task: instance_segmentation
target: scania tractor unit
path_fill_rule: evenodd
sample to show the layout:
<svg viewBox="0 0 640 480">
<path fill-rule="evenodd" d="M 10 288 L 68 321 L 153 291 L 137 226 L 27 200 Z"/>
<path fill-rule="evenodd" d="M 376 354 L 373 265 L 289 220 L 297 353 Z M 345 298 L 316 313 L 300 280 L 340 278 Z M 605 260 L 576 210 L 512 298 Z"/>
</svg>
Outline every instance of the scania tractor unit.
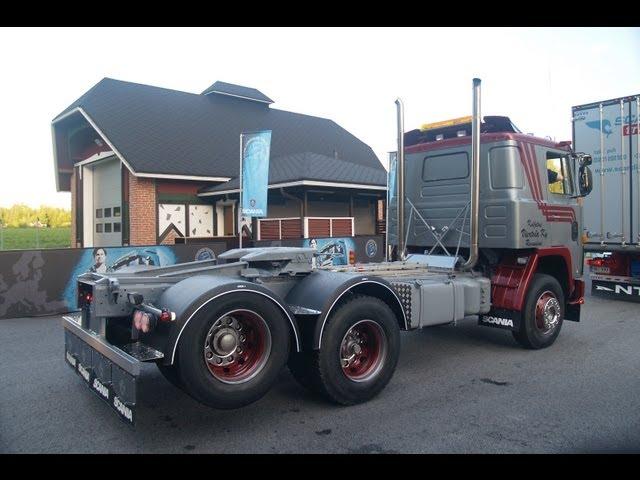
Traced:
<svg viewBox="0 0 640 480">
<path fill-rule="evenodd" d="M 592 257 L 588 259 L 593 294 L 631 301 L 640 302 L 640 173 L 638 155 L 640 150 L 639 119 L 640 94 L 572 107 L 573 133 L 573 148 L 590 154 L 594 162 L 594 179 L 593 192 L 585 200 L 583 208 L 583 232 L 585 252 Z"/>
<path fill-rule="evenodd" d="M 385 262 L 335 266 L 313 261 L 319 252 L 312 248 L 239 248 L 220 254 L 217 260 L 206 260 L 164 267 L 137 266 L 107 274 L 87 273 L 77 277 L 79 315 L 64 316 L 66 361 L 98 396 L 106 400 L 125 422 L 135 423 L 138 379 L 143 363 L 154 362 L 168 381 L 200 402 L 213 408 L 232 409 L 254 402 L 267 393 L 286 364 L 297 382 L 332 402 L 346 406 L 366 401 L 378 394 L 391 380 L 400 354 L 400 332 L 453 323 L 468 317 L 480 325 L 510 330 L 517 342 L 529 350 L 548 347 L 556 340 L 564 320 L 579 321 L 584 292 L 582 277 L 581 198 L 590 192 L 590 156 L 572 151 L 569 142 L 556 143 L 519 132 L 506 117 L 480 117 L 480 79 L 473 79 L 473 116 L 404 132 L 402 102 L 397 99 L 398 143 L 397 172 L 388 208 L 388 253 Z"/>
</svg>

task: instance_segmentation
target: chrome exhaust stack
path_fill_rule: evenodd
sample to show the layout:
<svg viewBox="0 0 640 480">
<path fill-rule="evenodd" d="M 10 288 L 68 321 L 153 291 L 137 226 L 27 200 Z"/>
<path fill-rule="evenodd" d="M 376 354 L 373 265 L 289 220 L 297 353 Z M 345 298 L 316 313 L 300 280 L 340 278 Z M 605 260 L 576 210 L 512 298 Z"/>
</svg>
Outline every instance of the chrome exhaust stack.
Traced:
<svg viewBox="0 0 640 480">
<path fill-rule="evenodd" d="M 405 249 L 406 251 L 405 238 L 404 217 L 405 195 L 405 188 L 404 149 L 404 108 L 401 100 L 398 97 L 395 102 L 397 106 L 397 153 L 396 170 L 397 192 L 397 226 L 398 248 L 398 259 L 402 261 L 406 260 Z"/>
<path fill-rule="evenodd" d="M 470 201 L 470 252 L 468 260 L 459 267 L 463 270 L 470 270 L 476 265 L 479 256 L 478 239 L 479 207 L 479 187 L 480 177 L 479 173 L 480 151 L 480 133 L 481 111 L 481 80 L 474 77 L 473 82 L 472 144 L 472 167 Z"/>
</svg>

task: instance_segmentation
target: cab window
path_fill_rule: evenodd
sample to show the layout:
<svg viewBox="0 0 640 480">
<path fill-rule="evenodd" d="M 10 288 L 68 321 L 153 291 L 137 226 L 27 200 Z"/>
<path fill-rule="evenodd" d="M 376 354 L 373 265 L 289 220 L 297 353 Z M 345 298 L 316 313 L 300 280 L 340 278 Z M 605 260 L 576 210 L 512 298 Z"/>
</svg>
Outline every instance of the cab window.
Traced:
<svg viewBox="0 0 640 480">
<path fill-rule="evenodd" d="M 569 156 L 565 154 L 561 154 L 557 152 L 547 152 L 546 157 L 546 166 L 548 181 L 548 188 L 550 193 L 565 195 L 573 195 L 573 184 L 571 176 L 571 171 L 570 167 Z"/>
</svg>

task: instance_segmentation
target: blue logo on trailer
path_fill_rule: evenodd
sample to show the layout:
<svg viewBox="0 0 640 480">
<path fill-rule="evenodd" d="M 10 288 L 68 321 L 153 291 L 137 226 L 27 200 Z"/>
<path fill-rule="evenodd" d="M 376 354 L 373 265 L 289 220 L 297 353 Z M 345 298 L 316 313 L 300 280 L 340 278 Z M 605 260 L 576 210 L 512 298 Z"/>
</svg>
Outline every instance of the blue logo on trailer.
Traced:
<svg viewBox="0 0 640 480">
<path fill-rule="evenodd" d="M 601 130 L 607 137 L 613 133 L 613 128 L 612 130 L 611 122 L 608 120 L 604 119 L 602 122 L 602 130 L 601 127 L 601 123 L 599 120 L 595 121 L 586 122 L 586 125 L 592 129 Z"/>
</svg>

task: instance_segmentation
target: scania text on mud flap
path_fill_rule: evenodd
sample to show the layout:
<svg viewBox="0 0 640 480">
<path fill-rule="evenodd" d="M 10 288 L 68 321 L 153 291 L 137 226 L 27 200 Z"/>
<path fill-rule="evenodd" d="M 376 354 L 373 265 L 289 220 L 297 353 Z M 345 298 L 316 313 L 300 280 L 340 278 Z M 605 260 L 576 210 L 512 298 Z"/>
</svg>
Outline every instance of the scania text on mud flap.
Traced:
<svg viewBox="0 0 640 480">
<path fill-rule="evenodd" d="M 556 143 L 520 133 L 507 117 L 480 117 L 480 80 L 473 79 L 473 116 L 432 124 L 404 133 L 402 103 L 398 100 L 397 194 L 388 201 L 388 259 L 380 263 L 323 266 L 314 248 L 241 248 L 222 253 L 217 259 L 103 274 L 89 273 L 78 276 L 80 316 L 64 318 L 66 361 L 126 423 L 136 422 L 136 381 L 143 362 L 155 363 L 166 379 L 201 403 L 219 409 L 236 409 L 259 399 L 272 387 L 285 363 L 301 385 L 337 404 L 350 405 L 370 400 L 389 384 L 399 359 L 400 333 L 474 317 L 480 325 L 510 330 L 516 341 L 528 349 L 541 349 L 554 343 L 564 320 L 579 321 L 584 292 L 582 275 L 581 208 L 578 198 L 589 194 L 589 157 L 575 154 L 566 143 Z"/>
</svg>

